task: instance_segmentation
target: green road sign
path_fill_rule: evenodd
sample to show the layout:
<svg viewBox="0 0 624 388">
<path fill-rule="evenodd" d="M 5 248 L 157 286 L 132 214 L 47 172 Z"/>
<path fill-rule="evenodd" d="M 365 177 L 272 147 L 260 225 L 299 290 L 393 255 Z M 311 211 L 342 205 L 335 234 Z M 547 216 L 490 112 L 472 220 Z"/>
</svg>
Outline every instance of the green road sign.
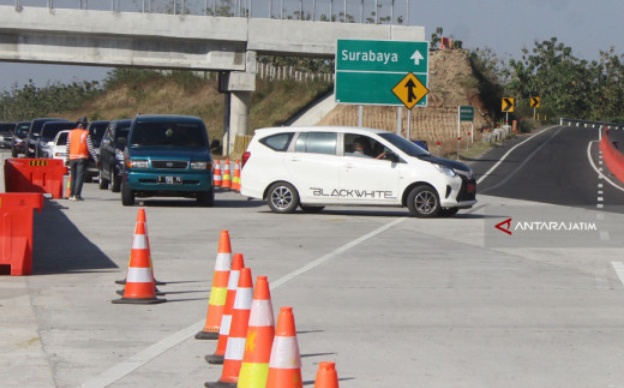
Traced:
<svg viewBox="0 0 624 388">
<path fill-rule="evenodd" d="M 474 107 L 472 106 L 459 106 L 459 117 L 460 121 L 473 121 L 474 119 Z"/>
<path fill-rule="evenodd" d="M 401 93 L 397 96 L 393 89 L 403 81 L 411 72 L 418 80 L 414 83 L 427 90 L 429 42 L 387 41 L 353 40 L 337 40 L 335 90 L 336 102 L 348 104 L 427 106 L 426 93 L 415 94 L 420 98 L 416 103 L 410 98 L 401 99 Z M 408 103 L 401 101 L 410 99 Z"/>
</svg>

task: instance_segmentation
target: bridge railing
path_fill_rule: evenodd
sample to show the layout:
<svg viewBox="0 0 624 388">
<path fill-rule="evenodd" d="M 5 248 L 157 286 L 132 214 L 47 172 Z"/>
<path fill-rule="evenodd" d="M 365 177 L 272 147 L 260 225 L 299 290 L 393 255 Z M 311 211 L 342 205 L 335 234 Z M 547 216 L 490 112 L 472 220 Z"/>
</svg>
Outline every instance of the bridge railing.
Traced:
<svg viewBox="0 0 624 388">
<path fill-rule="evenodd" d="M 223 16 L 250 18 L 252 17 L 353 23 L 410 25 L 409 14 L 410 0 L 397 1 L 393 0 L 228 0 L 138 0 L 132 1 L 122 0 L 0 0 L 0 5 L 14 5 L 16 10 L 20 11 L 28 7 L 48 7 L 51 12 L 64 9 L 78 9 L 119 12 L 163 13 L 177 15 L 190 15 Z"/>
</svg>

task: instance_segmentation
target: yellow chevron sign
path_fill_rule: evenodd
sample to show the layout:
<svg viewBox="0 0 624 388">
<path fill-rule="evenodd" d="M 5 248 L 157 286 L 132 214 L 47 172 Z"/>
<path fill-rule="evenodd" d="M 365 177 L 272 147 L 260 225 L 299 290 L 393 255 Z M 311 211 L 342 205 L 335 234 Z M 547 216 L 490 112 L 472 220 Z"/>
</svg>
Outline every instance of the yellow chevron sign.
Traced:
<svg viewBox="0 0 624 388">
<path fill-rule="evenodd" d="M 538 96 L 532 96 L 530 100 L 530 107 L 533 108 L 539 108 L 540 106 L 541 98 Z"/>
<path fill-rule="evenodd" d="M 502 100 L 502 112 L 514 112 L 515 104 L 515 98 L 509 97 L 504 97 Z"/>
</svg>

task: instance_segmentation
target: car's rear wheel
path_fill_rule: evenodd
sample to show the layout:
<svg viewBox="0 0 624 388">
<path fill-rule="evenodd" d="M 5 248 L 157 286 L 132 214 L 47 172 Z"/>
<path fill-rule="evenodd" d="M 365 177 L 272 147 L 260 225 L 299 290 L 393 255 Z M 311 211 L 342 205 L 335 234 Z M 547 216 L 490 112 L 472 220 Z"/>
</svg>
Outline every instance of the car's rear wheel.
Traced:
<svg viewBox="0 0 624 388">
<path fill-rule="evenodd" d="M 299 196 L 295 188 L 290 183 L 280 182 L 272 185 L 268 192 L 268 205 L 275 213 L 293 213 L 299 204 Z"/>
<path fill-rule="evenodd" d="M 104 190 L 108 189 L 109 184 L 109 180 L 105 179 L 103 173 L 102 169 L 100 167 L 99 171 L 99 175 L 98 179 L 99 183 L 99 189 Z"/>
<path fill-rule="evenodd" d="M 197 203 L 203 206 L 211 207 L 214 206 L 215 195 L 214 194 L 214 190 L 210 190 L 210 191 L 199 193 L 197 199 Z"/>
<path fill-rule="evenodd" d="M 441 208 L 439 202 L 439 198 L 437 192 L 432 186 L 426 185 L 421 185 L 412 189 L 408 196 L 407 205 L 412 216 L 424 218 L 435 217 L 439 214 Z"/>
<path fill-rule="evenodd" d="M 300 209 L 301 208 L 303 212 L 308 213 L 319 213 L 326 207 L 322 206 L 318 206 L 304 205 L 300 205 Z"/>
<path fill-rule="evenodd" d="M 135 192 L 126 185 L 122 185 L 121 195 L 122 199 L 122 204 L 125 206 L 133 206 L 135 203 Z"/>
</svg>

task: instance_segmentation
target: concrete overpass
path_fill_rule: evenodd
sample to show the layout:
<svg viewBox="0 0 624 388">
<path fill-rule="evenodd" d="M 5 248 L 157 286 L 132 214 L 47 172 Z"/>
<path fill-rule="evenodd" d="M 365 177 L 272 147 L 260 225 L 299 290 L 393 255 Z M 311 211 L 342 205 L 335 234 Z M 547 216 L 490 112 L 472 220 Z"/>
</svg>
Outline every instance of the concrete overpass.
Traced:
<svg viewBox="0 0 624 388">
<path fill-rule="evenodd" d="M 248 134 L 251 94 L 255 89 L 256 55 L 261 54 L 325 57 L 334 58 L 337 39 L 393 40 L 404 41 L 425 41 L 424 27 L 395 25 L 365 24 L 250 18 L 101 11 L 80 9 L 50 9 L 42 7 L 24 7 L 0 6 L 0 61 L 107 66 L 132 66 L 163 69 L 179 69 L 221 71 L 221 90 L 225 92 L 228 117 L 224 122 L 225 139 L 229 139 L 229 147 L 224 147 L 225 151 L 232 148 L 235 136 Z"/>
</svg>

